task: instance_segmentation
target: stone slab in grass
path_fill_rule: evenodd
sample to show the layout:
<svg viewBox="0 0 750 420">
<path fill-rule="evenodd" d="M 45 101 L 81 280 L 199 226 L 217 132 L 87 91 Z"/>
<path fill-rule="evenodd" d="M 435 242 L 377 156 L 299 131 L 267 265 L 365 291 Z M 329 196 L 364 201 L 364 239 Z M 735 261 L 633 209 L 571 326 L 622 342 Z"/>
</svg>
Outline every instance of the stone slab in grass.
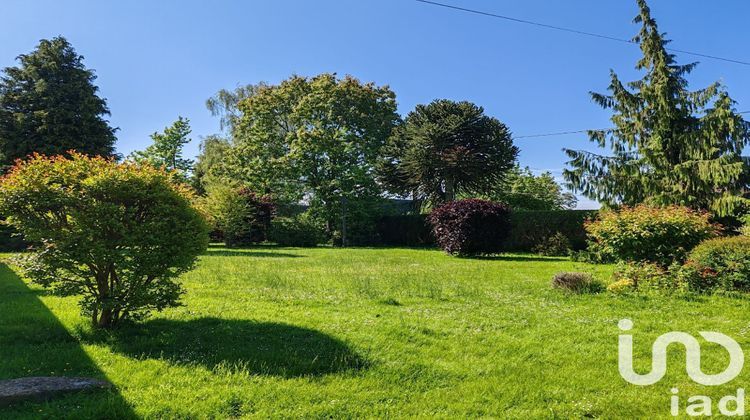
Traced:
<svg viewBox="0 0 750 420">
<path fill-rule="evenodd" d="M 5 406 L 26 401 L 42 401 L 50 399 L 63 394 L 80 391 L 96 389 L 105 389 L 109 388 L 113 385 L 106 381 L 92 378 L 74 377 L 29 377 L 7 380 L 0 380 L 0 406 Z"/>
</svg>

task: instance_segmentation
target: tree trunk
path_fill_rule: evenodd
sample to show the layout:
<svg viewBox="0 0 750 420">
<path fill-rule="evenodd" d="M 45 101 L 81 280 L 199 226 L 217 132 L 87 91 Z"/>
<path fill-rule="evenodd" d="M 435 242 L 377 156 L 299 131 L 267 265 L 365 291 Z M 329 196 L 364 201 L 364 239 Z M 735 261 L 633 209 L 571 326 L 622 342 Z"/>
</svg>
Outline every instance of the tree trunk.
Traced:
<svg viewBox="0 0 750 420">
<path fill-rule="evenodd" d="M 445 200 L 446 202 L 450 202 L 455 200 L 454 179 L 453 181 L 452 177 L 447 177 L 445 181 Z"/>
<path fill-rule="evenodd" d="M 115 320 L 113 316 L 113 311 L 110 309 L 102 309 L 101 314 L 97 322 L 96 326 L 99 328 L 111 328 L 114 324 Z"/>
</svg>

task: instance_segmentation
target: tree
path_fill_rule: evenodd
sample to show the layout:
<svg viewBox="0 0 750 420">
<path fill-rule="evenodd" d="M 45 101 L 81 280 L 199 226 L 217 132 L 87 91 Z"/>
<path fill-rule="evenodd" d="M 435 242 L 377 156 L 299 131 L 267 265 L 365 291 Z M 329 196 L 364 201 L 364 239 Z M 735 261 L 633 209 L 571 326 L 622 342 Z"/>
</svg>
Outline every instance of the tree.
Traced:
<svg viewBox="0 0 750 420">
<path fill-rule="evenodd" d="M 232 90 L 222 89 L 206 101 L 206 106 L 213 116 L 218 116 L 220 119 L 220 129 L 231 134 L 232 134 L 237 126 L 242 115 L 242 113 L 239 107 L 240 102 L 252 96 L 258 91 L 263 88 L 269 86 L 266 82 L 261 82 L 257 84 L 250 84 L 239 86 Z"/>
<path fill-rule="evenodd" d="M 128 158 L 140 163 L 147 163 L 153 166 L 163 168 L 169 171 L 179 173 L 183 177 L 192 170 L 193 160 L 182 158 L 183 146 L 192 140 L 188 137 L 192 131 L 189 124 L 189 120 L 179 116 L 177 120 L 170 126 L 165 128 L 162 134 L 156 132 L 151 135 L 153 143 L 143 151 L 135 151 Z"/>
<path fill-rule="evenodd" d="M 63 154 L 71 150 L 91 155 L 111 156 L 114 152 L 115 131 L 103 117 L 109 115 L 106 101 L 98 96 L 98 88 L 93 84 L 96 77 L 93 70 L 86 69 L 83 63 L 83 56 L 78 55 L 70 43 L 64 37 L 57 37 L 50 40 L 42 40 L 33 52 L 19 56 L 20 66 L 4 68 L 4 74 L 0 79 L 0 165 L 8 165 L 35 152 L 50 155 Z"/>
<path fill-rule="evenodd" d="M 109 328 L 123 320 L 141 318 L 151 311 L 177 305 L 182 290 L 176 278 L 192 268 L 198 255 L 206 249 L 208 241 L 207 229 L 204 219 L 190 204 L 188 190 L 180 184 L 174 184 L 166 172 L 152 167 L 117 163 L 110 159 L 87 156 L 73 152 L 69 158 L 35 155 L 26 161 L 19 161 L 0 182 L 0 210 L 33 246 L 30 253 L 22 254 L 18 262 L 30 279 L 63 295 L 82 295 L 80 304 L 95 326 Z"/>
<path fill-rule="evenodd" d="M 221 182 L 221 169 L 225 158 L 231 147 L 230 141 L 217 135 L 209 135 L 202 139 L 199 149 L 199 153 L 193 166 L 192 179 L 192 185 L 199 194 L 203 194 L 206 192 L 208 185 L 214 182 Z"/>
<path fill-rule="evenodd" d="M 479 194 L 488 193 L 502 181 L 507 171 L 512 168 L 519 149 L 513 145 L 510 133 L 506 126 L 496 119 L 485 115 L 483 108 L 468 102 L 456 102 L 442 99 L 426 105 L 418 105 L 394 131 L 385 148 L 378 167 L 381 180 L 391 192 L 402 195 L 410 195 L 418 201 L 425 200 L 433 204 L 451 201 L 459 194 Z"/>
<path fill-rule="evenodd" d="M 374 166 L 377 157 L 398 118 L 394 93 L 387 87 L 379 87 L 371 83 L 364 84 L 352 77 L 337 78 L 335 74 L 323 74 L 312 78 L 294 76 L 277 86 L 263 86 L 239 104 L 242 115 L 232 149 L 227 158 L 227 176 L 239 180 L 253 191 L 272 194 L 276 200 L 295 201 L 304 197 L 320 211 L 331 233 L 338 225 L 344 203 L 378 196 L 380 192 L 374 178 Z"/>
<path fill-rule="evenodd" d="M 686 76 L 697 64 L 677 65 L 673 54 L 667 53 L 665 35 L 660 32 L 644 0 L 638 0 L 640 12 L 634 21 L 641 24 L 640 32 L 633 40 L 639 44 L 643 55 L 635 68 L 646 72 L 642 79 L 624 85 L 615 73 L 611 72 L 610 95 L 592 93 L 592 99 L 606 109 L 612 109 L 615 128 L 609 131 L 591 131 L 588 136 L 600 147 L 610 146 L 612 153 L 606 156 L 586 151 L 566 149 L 572 168 L 564 172 L 564 176 L 574 190 L 608 205 L 645 203 L 655 205 L 682 205 L 697 209 L 708 209 L 720 215 L 731 214 L 747 201 L 740 196 L 746 191 L 746 167 L 740 154 L 749 141 L 749 126 L 734 109 L 734 102 L 719 82 L 697 91 L 688 91 Z"/>
<path fill-rule="evenodd" d="M 571 209 L 575 207 L 577 202 L 575 195 L 565 191 L 556 181 L 552 174 L 548 171 L 535 176 L 528 167 L 522 168 L 516 165 L 507 172 L 505 179 L 488 194 L 479 195 L 478 197 L 508 204 L 513 210 L 556 210 Z"/>
</svg>

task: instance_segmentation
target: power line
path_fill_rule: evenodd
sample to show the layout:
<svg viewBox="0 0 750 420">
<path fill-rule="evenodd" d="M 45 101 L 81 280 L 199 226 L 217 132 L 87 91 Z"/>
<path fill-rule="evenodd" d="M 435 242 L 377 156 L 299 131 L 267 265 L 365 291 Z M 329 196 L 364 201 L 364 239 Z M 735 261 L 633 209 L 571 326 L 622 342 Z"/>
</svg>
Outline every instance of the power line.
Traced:
<svg viewBox="0 0 750 420">
<path fill-rule="evenodd" d="M 435 6 L 471 13 L 505 20 L 539 27 L 592 37 L 630 44 L 638 44 L 632 40 L 605 35 L 589 32 L 536 22 L 497 14 L 478 10 L 461 7 L 429 0 L 415 0 L 418 2 Z M 733 63 L 743 65 L 750 66 L 750 62 L 738 60 L 717 56 L 699 53 L 672 48 L 665 48 L 666 50 L 679 53 L 705 58 Z"/>
<path fill-rule="evenodd" d="M 515 136 L 512 138 L 515 139 L 534 138 L 545 137 L 558 136 L 572 134 L 587 133 L 591 131 L 609 131 L 614 129 L 612 128 L 606 128 L 602 129 L 595 129 L 579 130 L 571 131 L 557 132 L 538 134 Z M 746 114 L 750 113 L 750 109 L 746 111 L 739 112 L 736 114 Z"/>
</svg>

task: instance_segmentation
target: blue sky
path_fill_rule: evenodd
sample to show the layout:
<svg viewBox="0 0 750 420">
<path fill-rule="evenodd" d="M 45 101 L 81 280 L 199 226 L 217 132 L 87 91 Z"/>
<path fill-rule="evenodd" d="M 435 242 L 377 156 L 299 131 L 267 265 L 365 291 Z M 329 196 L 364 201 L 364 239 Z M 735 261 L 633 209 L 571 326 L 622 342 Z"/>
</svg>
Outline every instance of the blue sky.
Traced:
<svg viewBox="0 0 750 420">
<path fill-rule="evenodd" d="M 194 137 L 186 152 L 190 155 L 197 153 L 200 137 L 217 132 L 219 122 L 206 111 L 205 100 L 221 88 L 262 81 L 277 83 L 292 74 L 313 75 L 323 72 L 354 75 L 362 80 L 390 85 L 397 95 L 400 112 L 404 114 L 416 105 L 440 98 L 473 101 L 509 126 L 515 136 L 607 127 L 609 114 L 592 103 L 587 92 L 606 90 L 610 68 L 627 80 L 639 77 L 633 68 L 639 54 L 637 47 L 434 7 L 408 0 L 392 0 L 136 1 L 63 1 L 2 0 L 3 23 L 0 27 L 0 67 L 14 65 L 16 55 L 31 51 L 40 39 L 61 35 L 67 37 L 98 75 L 97 82 L 112 111 L 111 124 L 119 127 L 117 149 L 125 154 L 150 144 L 149 134 L 166 126 L 180 115 L 191 119 Z M 649 5 L 662 30 L 667 32 L 676 48 L 750 61 L 748 20 L 750 1 L 652 0 Z M 635 0 L 602 1 L 596 0 L 541 1 L 441 0 L 445 3 L 623 38 L 632 38 L 638 27 L 630 22 L 636 13 Z M 562 147 L 592 149 L 584 133 L 571 135 L 517 140 L 522 165 L 559 174 L 566 161 Z M 703 58 L 690 79 L 693 89 L 721 79 L 737 102 L 740 111 L 750 110 L 750 67 Z M 695 61 L 690 56 L 678 55 L 680 62 Z M 593 206 L 582 199 L 581 207 Z"/>
</svg>

